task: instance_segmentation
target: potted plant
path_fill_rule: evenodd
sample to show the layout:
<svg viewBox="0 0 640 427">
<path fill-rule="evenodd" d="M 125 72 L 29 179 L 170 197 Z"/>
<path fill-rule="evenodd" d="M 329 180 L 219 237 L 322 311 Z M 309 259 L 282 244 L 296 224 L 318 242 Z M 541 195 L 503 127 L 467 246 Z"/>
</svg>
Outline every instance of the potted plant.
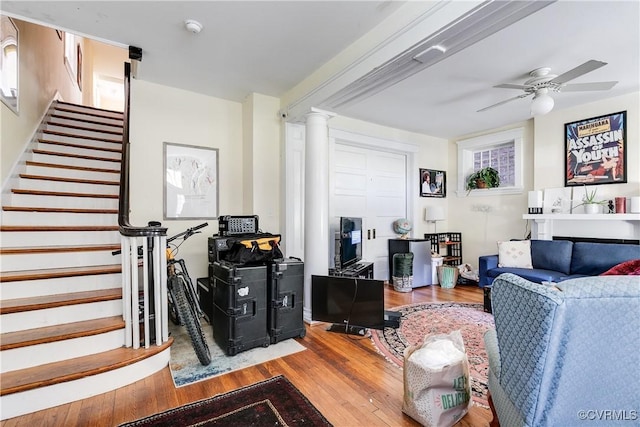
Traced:
<svg viewBox="0 0 640 427">
<path fill-rule="evenodd" d="M 472 189 L 490 188 L 494 188 L 499 186 L 500 182 L 499 172 L 495 169 L 491 167 L 485 167 L 474 172 L 468 176 L 466 182 L 466 187 L 469 193 Z"/>
<path fill-rule="evenodd" d="M 588 191 L 585 185 L 585 193 L 582 199 L 582 203 L 575 207 L 584 206 L 584 212 L 588 214 L 595 214 L 600 213 L 600 206 L 605 204 L 608 202 L 605 200 L 596 200 L 597 188 L 592 190 L 593 191 Z"/>
</svg>

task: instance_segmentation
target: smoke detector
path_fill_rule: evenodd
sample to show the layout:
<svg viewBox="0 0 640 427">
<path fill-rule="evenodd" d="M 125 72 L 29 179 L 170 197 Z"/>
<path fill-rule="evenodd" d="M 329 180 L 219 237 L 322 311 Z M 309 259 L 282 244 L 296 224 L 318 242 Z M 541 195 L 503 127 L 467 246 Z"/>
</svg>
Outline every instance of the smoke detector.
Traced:
<svg viewBox="0 0 640 427">
<path fill-rule="evenodd" d="M 195 34 L 199 34 L 203 27 L 202 24 L 197 21 L 189 19 L 185 21 L 185 28 L 189 31 Z"/>
</svg>

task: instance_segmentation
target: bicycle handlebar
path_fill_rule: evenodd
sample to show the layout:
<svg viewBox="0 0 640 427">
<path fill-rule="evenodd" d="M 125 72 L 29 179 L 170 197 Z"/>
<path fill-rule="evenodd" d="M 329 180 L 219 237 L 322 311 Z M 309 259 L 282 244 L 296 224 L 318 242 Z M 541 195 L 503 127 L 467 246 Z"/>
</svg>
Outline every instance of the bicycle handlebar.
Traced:
<svg viewBox="0 0 640 427">
<path fill-rule="evenodd" d="M 199 233 L 198 229 L 199 230 L 209 225 L 208 224 L 207 222 L 206 222 L 190 228 L 169 238 L 167 238 L 167 244 L 172 241 L 180 237 L 185 236 L 183 240 L 187 239 L 194 234 Z M 115 250 L 117 251 L 112 251 L 112 255 L 117 255 L 121 253 L 121 250 Z M 141 248 L 140 246 L 139 249 Z"/>
</svg>

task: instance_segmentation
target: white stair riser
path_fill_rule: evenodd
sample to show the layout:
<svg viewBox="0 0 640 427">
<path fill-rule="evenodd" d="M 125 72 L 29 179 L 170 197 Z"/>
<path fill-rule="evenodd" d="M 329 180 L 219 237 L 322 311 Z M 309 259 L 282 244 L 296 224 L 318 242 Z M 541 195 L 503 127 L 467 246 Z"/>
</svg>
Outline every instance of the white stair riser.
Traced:
<svg viewBox="0 0 640 427">
<path fill-rule="evenodd" d="M 52 213 L 3 211 L 2 216 L 2 223 L 5 225 L 44 225 L 48 226 L 52 225 L 56 226 L 91 225 L 95 226 L 106 225 L 112 225 L 117 224 L 117 214 L 96 214 L 74 213 Z"/>
<path fill-rule="evenodd" d="M 26 173 L 32 175 L 80 179 L 84 179 L 104 181 L 114 181 L 119 180 L 120 173 L 91 171 L 78 170 L 55 167 L 29 165 L 26 168 Z"/>
<path fill-rule="evenodd" d="M 41 344 L 2 351 L 2 363 L 0 367 L 2 373 L 8 372 L 20 369 L 25 369 L 43 364 L 56 362 L 73 358 L 85 356 L 111 350 L 122 347 L 125 339 L 124 329 L 122 329 L 100 334 Z"/>
<path fill-rule="evenodd" d="M 64 137 L 58 137 L 57 139 L 51 138 L 47 138 L 47 135 L 45 135 L 36 141 L 37 148 L 52 151 L 58 150 L 62 145 L 69 143 L 80 146 L 79 150 L 84 148 L 101 152 L 109 151 L 119 153 L 122 151 L 122 143 L 114 143 L 102 141 L 75 141 L 67 142 Z M 77 149 L 72 147 L 72 150 Z M 57 141 L 57 143 L 51 141 Z"/>
<path fill-rule="evenodd" d="M 23 392 L 6 395 L 2 397 L 2 410 L 0 415 L 3 420 L 83 399 L 120 388 L 145 378 L 165 368 L 168 364 L 170 357 L 170 350 L 168 349 L 159 354 L 130 365 L 114 370 L 76 380 L 39 388 Z"/>
<path fill-rule="evenodd" d="M 51 134 L 44 131 L 42 133 L 42 139 L 64 142 L 83 145 L 92 145 L 98 143 L 107 143 L 109 147 L 118 148 L 121 144 L 122 138 L 116 137 L 115 136 L 107 138 L 107 141 L 102 141 L 85 138 L 80 138 L 72 136 L 61 135 Z"/>
<path fill-rule="evenodd" d="M 71 182 L 44 180 L 46 179 L 20 179 L 14 188 L 37 190 L 64 192 L 75 192 L 95 194 L 102 194 L 119 195 L 119 185 L 113 185 L 86 183 Z"/>
<path fill-rule="evenodd" d="M 80 155 L 89 156 L 112 159 L 120 161 L 121 157 L 121 152 L 117 151 L 110 151 L 113 149 L 119 149 L 119 147 L 109 143 L 84 145 L 85 148 L 73 147 L 43 142 L 38 142 L 36 145 L 36 149 L 41 150 L 59 153 L 68 153 Z"/>
<path fill-rule="evenodd" d="M 3 247 L 30 247 L 48 245 L 71 246 L 75 245 L 104 244 L 120 244 L 121 239 L 118 231 L 28 231 L 6 231 L 0 233 L 0 245 Z"/>
<path fill-rule="evenodd" d="M 21 271 L 38 269 L 59 268 L 108 265 L 120 262 L 120 255 L 113 256 L 110 251 L 86 251 L 83 252 L 37 253 L 13 254 L 3 255 L 3 259 L 0 265 L 0 270 L 4 272 L 9 271 Z M 42 242 L 43 245 L 54 245 L 58 242 Z"/>
<path fill-rule="evenodd" d="M 94 209 L 118 209 L 118 199 L 108 198 L 86 197 L 57 196 L 47 195 L 13 194 L 10 199 L 12 206 L 32 207 L 55 208 Z"/>
<path fill-rule="evenodd" d="M 2 329 L 3 332 L 12 332 L 63 324 L 95 319 L 98 318 L 122 315 L 123 309 L 122 304 L 122 300 L 112 300 L 85 304 L 81 304 L 38 310 L 1 315 Z"/>
<path fill-rule="evenodd" d="M 107 118 L 103 117 L 91 116 L 85 114 L 66 111 L 56 111 L 55 114 L 66 117 L 64 119 L 77 120 L 83 120 L 98 121 L 105 124 L 111 124 L 119 126 L 123 126 L 123 121 L 122 116 L 119 118 Z"/>
<path fill-rule="evenodd" d="M 2 290 L 1 294 L 3 299 L 13 299 L 78 292 L 91 291 L 118 288 L 122 286 L 122 277 L 120 273 L 106 274 L 59 278 L 30 280 L 26 281 L 4 282 L 0 285 Z"/>
<path fill-rule="evenodd" d="M 123 128 L 122 123 L 114 126 L 113 124 L 101 124 L 105 122 L 99 118 L 93 118 L 87 117 L 84 119 L 72 118 L 68 118 L 66 113 L 63 118 L 62 114 L 50 118 L 49 125 L 65 125 L 85 127 L 98 131 L 102 130 L 112 132 L 122 132 Z M 100 124 L 93 122 L 101 122 Z"/>
<path fill-rule="evenodd" d="M 112 161 L 108 160 L 97 160 L 54 155 L 47 154 L 33 153 L 32 158 L 34 162 L 52 163 L 55 164 L 91 168 L 99 168 L 113 170 L 120 170 L 120 161 L 116 160 Z M 117 176 L 116 178 L 113 180 L 117 180 Z"/>
<path fill-rule="evenodd" d="M 69 126 L 65 126 L 57 125 L 53 123 L 48 123 L 45 128 L 48 131 L 66 133 L 77 135 L 87 136 L 93 138 L 100 138 L 117 139 L 122 138 L 122 134 L 115 134 L 108 132 L 104 132 L 100 130 L 91 130 L 83 129 L 91 126 L 84 125 L 79 129 L 75 127 Z"/>
<path fill-rule="evenodd" d="M 83 115 L 85 117 L 102 117 L 117 118 L 122 120 L 123 114 L 122 112 L 114 111 L 98 110 L 94 109 L 81 105 L 59 104 L 58 103 L 59 109 L 57 107 L 55 111 L 60 111 L 64 110 L 64 114 L 69 114 L 68 111 L 72 111 L 79 114 Z"/>
</svg>

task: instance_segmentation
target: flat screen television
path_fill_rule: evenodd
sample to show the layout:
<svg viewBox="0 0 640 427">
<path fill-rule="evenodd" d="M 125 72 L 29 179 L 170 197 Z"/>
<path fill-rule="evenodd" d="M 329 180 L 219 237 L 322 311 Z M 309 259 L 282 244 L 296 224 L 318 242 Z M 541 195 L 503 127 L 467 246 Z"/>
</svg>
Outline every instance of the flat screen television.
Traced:
<svg viewBox="0 0 640 427">
<path fill-rule="evenodd" d="M 334 324 L 329 330 L 363 335 L 363 329 L 384 329 L 385 325 L 384 313 L 384 282 L 379 280 L 345 277 L 323 276 L 312 275 L 312 320 L 325 322 Z"/>
<path fill-rule="evenodd" d="M 340 268 L 344 268 L 356 263 L 362 259 L 362 219 L 353 217 L 340 217 Z"/>
</svg>

